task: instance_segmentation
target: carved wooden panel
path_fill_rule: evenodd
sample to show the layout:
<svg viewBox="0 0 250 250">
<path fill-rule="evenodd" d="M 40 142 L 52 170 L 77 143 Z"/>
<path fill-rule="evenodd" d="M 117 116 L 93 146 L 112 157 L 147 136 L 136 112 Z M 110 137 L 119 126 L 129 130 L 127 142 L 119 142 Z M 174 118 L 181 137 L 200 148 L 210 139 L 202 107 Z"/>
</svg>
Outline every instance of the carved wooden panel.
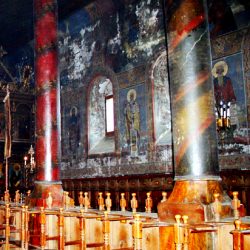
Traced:
<svg viewBox="0 0 250 250">
<path fill-rule="evenodd" d="M 106 197 L 106 193 L 110 192 L 113 203 L 112 206 L 112 210 L 120 210 L 119 201 L 122 193 L 125 193 L 125 198 L 127 201 L 128 210 L 130 210 L 130 202 L 132 193 L 135 192 L 139 204 L 138 211 L 145 211 L 145 201 L 147 192 L 151 192 L 151 196 L 153 200 L 153 212 L 157 212 L 157 204 L 162 200 L 162 191 L 167 191 L 167 197 L 169 197 L 173 188 L 174 182 L 173 175 L 170 174 L 166 175 L 158 175 L 136 176 L 128 176 L 104 178 L 86 179 L 64 179 L 63 184 L 64 190 L 70 191 L 77 205 L 79 200 L 77 199 L 79 191 L 88 191 L 91 198 L 91 205 L 94 209 L 98 207 L 97 199 L 98 197 L 98 192 L 103 192 L 103 197 Z M 250 171 L 229 170 L 231 171 L 221 171 L 222 185 L 227 191 L 230 197 L 232 198 L 232 191 L 238 191 L 240 200 L 244 205 L 248 214 L 250 214 L 250 200 L 246 198 L 250 196 Z"/>
</svg>

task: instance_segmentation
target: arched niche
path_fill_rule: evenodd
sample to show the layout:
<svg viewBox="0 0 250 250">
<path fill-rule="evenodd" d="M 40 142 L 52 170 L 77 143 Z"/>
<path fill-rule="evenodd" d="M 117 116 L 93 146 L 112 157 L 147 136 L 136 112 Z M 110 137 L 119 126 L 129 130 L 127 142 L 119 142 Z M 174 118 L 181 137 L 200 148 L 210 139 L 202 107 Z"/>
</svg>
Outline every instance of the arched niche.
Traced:
<svg viewBox="0 0 250 250">
<path fill-rule="evenodd" d="M 110 79 L 104 76 L 99 76 L 94 80 L 90 86 L 89 94 L 88 99 L 88 141 L 89 151 L 88 149 L 89 154 L 111 153 L 115 151 L 115 143 L 114 136 L 107 136 L 106 129 L 106 107 L 105 105 L 106 97 L 113 96 L 113 85 Z"/>
<path fill-rule="evenodd" d="M 171 145 L 171 116 L 170 103 L 169 86 L 167 66 L 167 58 L 166 51 L 163 51 L 155 61 L 152 66 L 151 76 L 153 92 L 153 110 L 154 136 L 156 145 Z"/>
</svg>

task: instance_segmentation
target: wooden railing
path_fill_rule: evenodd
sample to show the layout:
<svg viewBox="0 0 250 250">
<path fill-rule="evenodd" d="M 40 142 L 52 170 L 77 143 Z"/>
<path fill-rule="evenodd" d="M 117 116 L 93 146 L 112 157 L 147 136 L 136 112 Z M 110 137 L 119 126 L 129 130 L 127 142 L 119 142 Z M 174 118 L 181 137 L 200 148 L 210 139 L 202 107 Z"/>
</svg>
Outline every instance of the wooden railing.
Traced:
<svg viewBox="0 0 250 250">
<path fill-rule="evenodd" d="M 243 224 L 237 219 L 235 223 L 237 229 L 233 230 L 235 218 L 230 218 L 227 220 L 221 220 L 219 215 L 220 211 L 220 203 L 216 194 L 214 198 L 214 203 L 210 204 L 215 215 L 213 220 L 196 224 L 189 223 L 189 218 L 185 215 L 176 215 L 176 221 L 163 222 L 159 221 L 156 213 L 150 213 L 152 204 L 151 195 L 149 192 L 145 201 L 145 212 L 138 214 L 136 195 L 133 195 L 129 203 L 123 201 L 125 195 L 121 195 L 121 211 L 112 211 L 112 202 L 109 195 L 104 197 L 100 194 L 98 199 L 99 205 L 99 210 L 91 208 L 88 193 L 79 193 L 78 198 L 79 206 L 74 206 L 74 203 L 70 199 L 66 191 L 63 198 L 64 200 L 64 208 L 53 208 L 53 200 L 51 196 L 48 197 L 46 208 L 29 208 L 17 202 L 9 202 L 7 195 L 5 201 L 0 202 L 0 210 L 2 217 L 0 223 L 0 235 L 2 239 L 0 243 L 6 250 L 12 248 L 25 250 L 32 249 L 56 249 L 60 250 L 77 249 L 98 249 L 113 250 L 124 249 L 149 250 L 153 249 L 184 250 L 206 249 L 204 246 L 219 250 L 227 250 L 232 249 L 243 250 L 250 249 L 250 220 L 246 217 Z M 234 199 L 232 202 L 232 214 L 236 217 L 240 216 L 237 212 L 239 202 L 237 197 L 237 193 L 234 193 Z M 162 200 L 167 200 L 164 192 Z M 125 211 L 130 207 L 133 212 Z"/>
</svg>

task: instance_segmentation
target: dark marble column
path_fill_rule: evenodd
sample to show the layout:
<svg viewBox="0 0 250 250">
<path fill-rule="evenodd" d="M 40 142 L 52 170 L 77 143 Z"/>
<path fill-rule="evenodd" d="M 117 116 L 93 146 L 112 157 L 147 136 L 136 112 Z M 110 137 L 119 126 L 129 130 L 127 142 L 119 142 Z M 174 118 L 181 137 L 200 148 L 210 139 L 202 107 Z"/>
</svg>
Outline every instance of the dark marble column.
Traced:
<svg viewBox="0 0 250 250">
<path fill-rule="evenodd" d="M 161 221 L 169 218 L 173 219 L 175 214 L 189 214 L 194 221 L 202 221 L 207 216 L 203 206 L 213 202 L 213 193 L 218 191 L 223 197 L 220 185 L 217 148 L 217 139 L 215 118 L 214 111 L 214 96 L 211 75 L 211 57 L 209 32 L 206 2 L 205 0 L 181 0 L 177 1 L 166 1 L 166 22 L 169 68 L 172 119 L 173 137 L 174 161 L 175 178 L 176 182 L 172 193 L 168 201 L 158 206 L 158 211 Z"/>
<path fill-rule="evenodd" d="M 35 71 L 36 93 L 36 165 L 37 175 L 35 183 L 35 187 L 28 202 L 30 206 L 47 206 L 45 201 L 48 196 L 48 192 L 52 192 L 53 201 L 53 205 L 57 206 L 61 205 L 63 193 L 59 175 L 60 151 L 60 144 L 59 140 L 60 132 L 60 110 L 59 106 L 60 96 L 60 90 L 58 78 L 58 62 L 57 39 L 57 0 L 34 0 L 34 25 L 35 41 L 34 45 L 35 49 Z"/>
</svg>

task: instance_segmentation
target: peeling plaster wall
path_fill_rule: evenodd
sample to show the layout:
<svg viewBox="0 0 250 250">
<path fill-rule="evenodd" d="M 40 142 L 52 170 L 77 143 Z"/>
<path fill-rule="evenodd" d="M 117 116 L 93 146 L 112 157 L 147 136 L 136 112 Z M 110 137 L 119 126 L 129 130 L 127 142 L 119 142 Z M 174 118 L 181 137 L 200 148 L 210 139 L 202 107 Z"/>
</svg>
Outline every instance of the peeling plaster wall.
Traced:
<svg viewBox="0 0 250 250">
<path fill-rule="evenodd" d="M 96 143 L 98 143 L 101 139 L 105 137 L 105 104 L 104 95 L 102 95 L 99 91 L 99 85 L 96 84 L 92 89 L 90 93 L 90 99 L 89 106 L 88 106 L 90 110 L 89 115 L 89 126 L 90 134 L 89 141 L 90 149 L 94 147 Z M 102 102 L 97 102 L 98 99 L 102 99 Z"/>
<path fill-rule="evenodd" d="M 59 23 L 59 65 L 61 89 L 62 141 L 62 178 L 79 178 L 97 176 L 106 176 L 172 172 L 171 126 L 170 117 L 167 68 L 162 6 L 160 0 L 96 0 L 84 8 L 78 10 Z M 250 111 L 249 101 L 250 97 L 249 58 L 249 28 L 243 28 L 249 26 L 249 8 L 245 13 L 239 12 L 236 16 L 238 31 L 231 27 L 227 19 L 223 19 L 225 25 L 217 35 L 213 32 L 221 20 L 210 19 L 210 29 L 212 40 L 212 52 L 214 63 L 220 60 L 235 62 L 234 56 L 241 55 L 241 58 L 234 68 L 240 76 L 236 82 L 236 74 L 229 72 L 233 80 L 234 87 L 238 86 L 238 100 L 241 105 L 239 112 L 241 118 L 239 127 L 227 142 L 223 134 L 219 147 L 221 169 L 249 169 Z M 92 155 L 88 155 L 88 132 L 92 124 L 88 124 L 88 110 L 89 86 L 99 76 L 110 78 L 114 85 L 116 130 L 115 135 L 115 149 L 113 153 Z M 29 85 L 29 93 L 33 93 L 34 81 L 34 55 L 33 41 L 12 50 L 4 47 L 7 53 L 0 59 L 13 77 L 11 79 L 4 69 L 0 66 L 0 87 L 13 80 L 16 82 L 18 91 L 26 93 L 28 89 L 23 86 L 23 71 L 26 65 L 32 67 Z M 126 144 L 124 120 L 124 107 L 127 101 L 127 93 L 134 88 L 138 94 L 137 99 L 140 112 L 140 141 L 137 157 L 132 157 Z M 217 13 L 218 8 L 209 8 L 212 12 Z M 104 124 L 98 124 L 103 130 Z M 12 38 L 15 43 L 19 39 Z M 215 18 L 219 15 L 211 16 Z"/>
<path fill-rule="evenodd" d="M 83 9 L 79 10 L 59 24 L 59 41 L 62 118 L 62 178 L 68 178 L 102 176 L 113 176 L 152 173 L 163 173 L 172 172 L 172 157 L 171 142 L 169 132 L 171 125 L 169 113 L 169 102 L 167 66 L 163 16 L 161 2 L 157 0 L 138 1 L 132 1 L 128 4 L 108 0 L 100 5 L 99 1 L 95 1 Z M 102 97 L 97 93 L 98 89 L 94 83 L 97 77 L 105 77 L 111 80 L 113 87 L 115 106 L 115 151 L 99 154 L 89 154 L 89 150 L 103 135 L 105 125 L 104 118 Z M 125 108 L 129 101 L 128 95 L 131 91 L 136 93 L 136 103 L 138 111 L 139 127 L 136 133 L 136 151 L 132 152 L 132 141 L 128 142 L 126 132 L 128 128 L 126 123 Z M 74 105 L 78 111 L 79 141 L 76 145 L 74 151 L 70 146 L 69 127 L 70 121 L 70 110 Z M 156 127 L 157 138 L 165 133 L 157 148 L 154 141 L 152 127 L 153 116 L 158 116 L 158 114 L 162 116 L 157 118 Z M 155 82 L 156 93 L 153 99 L 156 104 L 156 110 L 151 112 L 151 105 L 153 82 Z M 100 119 L 96 119 L 96 115 L 92 113 L 88 114 L 88 109 L 100 114 Z M 163 59 L 156 59 L 154 54 L 159 53 L 164 54 Z M 166 95 L 162 98 L 159 94 L 163 89 Z M 81 98 L 78 91 L 85 93 Z M 153 64 L 155 68 L 151 76 Z M 166 108 L 160 106 L 167 104 Z M 160 108 L 163 113 L 159 114 Z"/>
<path fill-rule="evenodd" d="M 167 64 L 167 56 L 164 51 L 157 59 L 153 67 L 151 78 L 153 82 L 154 96 L 154 114 L 158 114 L 154 116 L 155 131 L 156 145 L 167 145 L 171 144 L 171 125 L 169 122 L 171 119 L 170 103 L 169 92 L 169 84 L 168 79 Z"/>
<path fill-rule="evenodd" d="M 59 24 L 60 75 L 61 87 L 62 143 L 62 178 L 108 177 L 113 176 L 152 174 L 172 172 L 171 118 L 170 109 L 169 88 L 164 28 L 163 13 L 160 0 L 132 0 L 128 1 L 96 0 L 84 8 L 77 11 Z M 95 144 L 95 139 L 101 136 L 105 124 L 94 122 L 99 125 L 92 129 L 93 124 L 88 121 L 88 109 L 98 105 L 103 110 L 102 104 L 97 102 L 102 98 L 91 99 L 91 107 L 88 104 L 94 81 L 102 76 L 112 81 L 115 105 L 115 131 L 114 140 L 115 148 L 113 152 L 94 154 L 89 154 L 89 146 Z M 246 41 L 246 31 L 236 31 L 232 34 L 225 35 L 212 40 L 212 50 L 214 60 L 237 53 L 243 53 L 243 77 L 245 86 L 246 96 L 249 97 L 248 64 L 249 52 Z M 242 138 L 248 143 L 228 142 L 219 145 L 221 169 L 236 168 L 241 169 L 249 165 L 249 133 Z M 134 112 L 139 120 L 138 125 L 133 127 L 129 136 L 126 112 L 129 106 L 129 96 L 131 92 L 135 93 L 134 103 Z M 77 110 L 77 122 L 73 123 L 77 129 L 75 134 L 75 144 L 70 140 L 70 125 L 71 111 L 74 106 Z M 244 129 L 249 127 L 249 111 L 244 124 Z M 249 110 L 248 98 L 246 98 L 246 105 L 243 111 Z M 91 133 L 92 142 L 89 142 L 89 130 L 96 131 Z"/>
</svg>

